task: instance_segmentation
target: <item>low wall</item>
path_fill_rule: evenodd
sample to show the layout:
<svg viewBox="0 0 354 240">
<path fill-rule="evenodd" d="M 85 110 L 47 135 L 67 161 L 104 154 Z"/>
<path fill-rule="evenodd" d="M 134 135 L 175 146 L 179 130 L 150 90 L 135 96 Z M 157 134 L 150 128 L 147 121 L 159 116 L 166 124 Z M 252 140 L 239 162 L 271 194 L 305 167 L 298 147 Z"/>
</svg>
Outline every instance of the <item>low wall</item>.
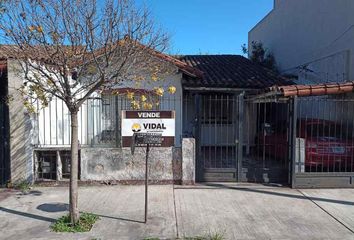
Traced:
<svg viewBox="0 0 354 240">
<path fill-rule="evenodd" d="M 81 149 L 81 180 L 86 181 L 118 181 L 137 182 L 145 180 L 145 166 L 146 148 L 137 147 L 133 156 L 130 148 L 85 148 Z M 150 149 L 149 160 L 149 179 L 155 182 L 172 182 L 172 180 L 179 181 L 181 180 L 181 169 L 180 148 L 175 148 L 169 147 L 167 148 L 153 147 Z"/>
</svg>

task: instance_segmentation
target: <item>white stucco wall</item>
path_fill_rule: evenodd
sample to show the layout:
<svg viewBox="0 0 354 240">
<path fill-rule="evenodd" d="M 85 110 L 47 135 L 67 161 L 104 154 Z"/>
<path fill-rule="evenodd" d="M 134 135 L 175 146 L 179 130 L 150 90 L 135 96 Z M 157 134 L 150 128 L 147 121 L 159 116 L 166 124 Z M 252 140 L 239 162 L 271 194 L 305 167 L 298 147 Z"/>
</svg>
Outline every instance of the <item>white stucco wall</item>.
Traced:
<svg viewBox="0 0 354 240">
<path fill-rule="evenodd" d="M 354 0 L 275 0 L 275 6 L 273 10 L 249 32 L 249 47 L 252 41 L 262 42 L 275 56 L 278 66 L 282 73 L 290 73 L 299 75 L 299 83 L 338 82 L 345 80 L 354 80 Z M 310 71 L 301 70 L 299 67 L 305 64 Z"/>
</svg>

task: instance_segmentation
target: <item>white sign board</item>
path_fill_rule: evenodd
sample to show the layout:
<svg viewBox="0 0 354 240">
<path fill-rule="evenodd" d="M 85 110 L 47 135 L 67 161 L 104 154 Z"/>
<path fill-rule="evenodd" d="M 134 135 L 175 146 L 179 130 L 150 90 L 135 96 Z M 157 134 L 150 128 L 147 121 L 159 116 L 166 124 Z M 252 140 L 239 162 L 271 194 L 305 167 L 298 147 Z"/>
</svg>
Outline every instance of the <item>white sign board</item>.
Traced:
<svg viewBox="0 0 354 240">
<path fill-rule="evenodd" d="M 161 146 L 166 147 L 174 145 L 175 129 L 175 111 L 130 111 L 122 111 L 122 126 L 121 130 L 123 147 L 130 147 L 132 137 L 134 133 L 147 133 L 162 134 L 162 141 Z"/>
</svg>

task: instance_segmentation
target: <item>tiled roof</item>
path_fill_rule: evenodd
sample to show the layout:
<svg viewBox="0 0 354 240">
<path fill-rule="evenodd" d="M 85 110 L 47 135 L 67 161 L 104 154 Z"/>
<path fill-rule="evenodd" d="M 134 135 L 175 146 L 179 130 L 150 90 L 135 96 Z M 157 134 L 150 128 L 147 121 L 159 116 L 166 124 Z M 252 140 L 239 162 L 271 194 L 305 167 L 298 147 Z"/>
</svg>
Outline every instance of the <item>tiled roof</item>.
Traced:
<svg viewBox="0 0 354 240">
<path fill-rule="evenodd" d="M 270 90 L 278 93 L 278 92 L 282 95 L 287 97 L 292 96 L 312 96 L 321 95 L 340 94 L 344 93 L 353 92 L 354 90 L 354 82 L 352 81 L 353 82 L 335 83 L 331 83 L 312 85 L 301 85 L 281 86 L 277 86 L 270 88 Z"/>
<path fill-rule="evenodd" d="M 183 83 L 183 87 L 229 88 L 249 88 L 256 89 L 267 88 L 276 85 L 287 85 L 292 83 L 290 81 L 259 65 L 242 56 L 236 55 L 186 55 L 179 58 L 190 66 L 199 70 L 204 74 L 201 78 L 184 78 Z"/>
<path fill-rule="evenodd" d="M 179 59 L 174 57 L 158 51 L 147 47 L 142 44 L 135 42 L 136 46 L 143 48 L 146 48 L 147 52 L 149 52 L 154 56 L 161 59 L 174 65 L 182 72 L 192 77 L 199 77 L 201 76 L 201 72 L 199 70 L 192 67 L 183 61 Z M 10 53 L 13 52 L 19 55 L 20 53 L 19 48 L 15 45 L 0 45 L 0 59 L 6 59 L 10 57 L 11 57 Z M 44 53 L 42 52 L 47 53 L 48 49 L 42 50 L 43 46 L 34 46 L 33 49 L 33 55 L 36 59 L 40 59 L 44 60 L 49 57 L 48 56 L 43 54 Z M 98 49 L 96 52 L 97 56 L 98 55 L 102 54 L 103 49 Z M 80 64 L 80 59 L 79 61 L 75 61 L 73 62 L 74 66 L 78 64 Z M 64 46 L 64 49 L 68 49 L 70 52 L 71 50 L 70 46 Z M 52 51 L 56 51 L 55 47 Z"/>
</svg>

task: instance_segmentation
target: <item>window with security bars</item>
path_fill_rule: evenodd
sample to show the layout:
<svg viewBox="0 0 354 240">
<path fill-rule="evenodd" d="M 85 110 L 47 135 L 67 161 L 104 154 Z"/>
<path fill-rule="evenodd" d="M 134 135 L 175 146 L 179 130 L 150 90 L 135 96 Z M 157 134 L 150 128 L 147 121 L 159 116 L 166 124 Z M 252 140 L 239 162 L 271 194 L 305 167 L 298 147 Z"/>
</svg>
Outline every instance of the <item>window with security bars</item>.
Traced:
<svg viewBox="0 0 354 240">
<path fill-rule="evenodd" d="M 61 152 L 60 153 L 60 157 L 62 168 L 62 178 L 65 179 L 70 179 L 70 175 L 71 157 L 71 152 L 69 151 L 63 151 Z"/>
<path fill-rule="evenodd" d="M 37 180 L 41 180 L 45 179 L 52 180 L 56 180 L 57 178 L 57 160 L 56 151 L 42 151 L 38 152 Z"/>
<path fill-rule="evenodd" d="M 55 150 L 51 151 L 36 151 L 37 156 L 36 167 L 35 165 L 36 173 L 36 180 L 61 180 L 70 179 L 71 156 L 71 152 L 68 150 L 60 150 L 56 151 Z M 80 172 L 80 150 L 78 154 L 79 162 L 79 174 Z M 80 175 L 77 176 L 80 178 Z"/>
<path fill-rule="evenodd" d="M 202 123 L 207 124 L 231 124 L 233 121 L 233 115 L 236 106 L 236 102 L 232 95 L 228 94 L 213 94 L 209 95 L 202 95 L 201 98 L 202 104 L 202 108 L 200 113 L 201 115 Z"/>
</svg>

